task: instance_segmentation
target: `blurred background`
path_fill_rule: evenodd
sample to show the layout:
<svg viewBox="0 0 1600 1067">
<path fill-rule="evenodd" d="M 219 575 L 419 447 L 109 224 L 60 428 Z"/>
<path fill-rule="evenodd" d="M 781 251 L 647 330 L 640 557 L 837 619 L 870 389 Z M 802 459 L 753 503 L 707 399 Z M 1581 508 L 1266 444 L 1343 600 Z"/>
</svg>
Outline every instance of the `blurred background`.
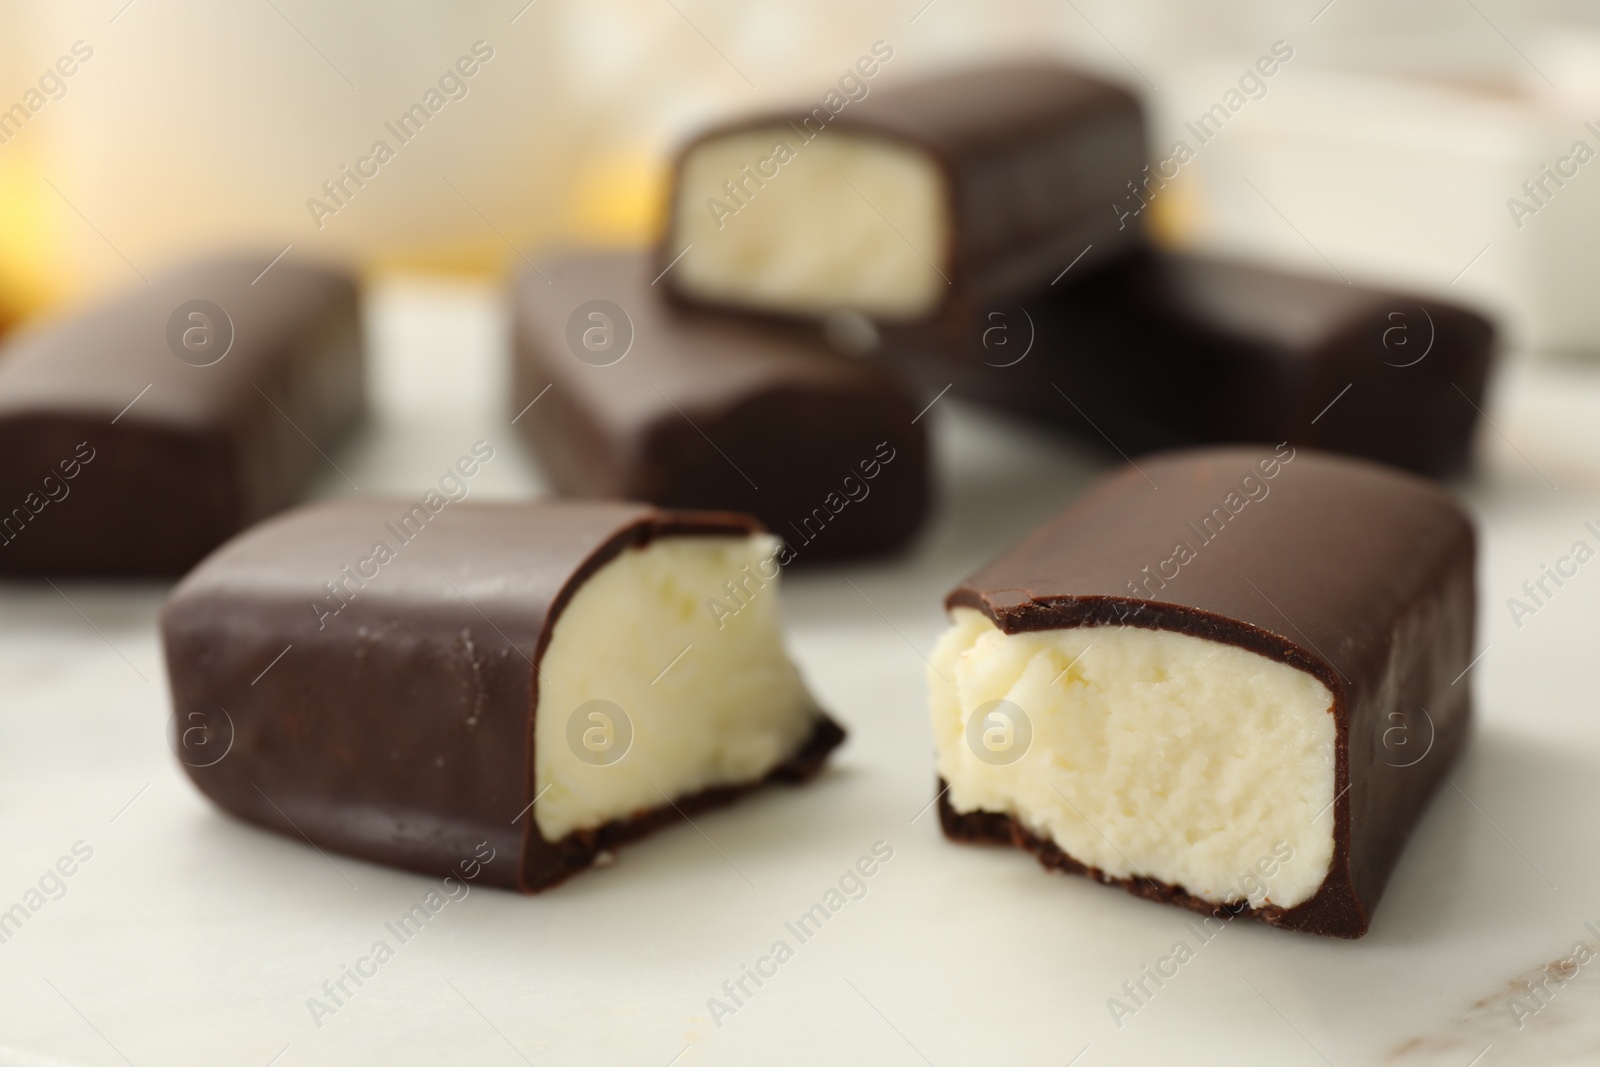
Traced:
<svg viewBox="0 0 1600 1067">
<path fill-rule="evenodd" d="M 1600 303 L 1585 296 L 1600 208 L 1600 164 L 1566 163 L 1577 175 L 1533 185 L 1581 142 L 1600 150 L 1600 11 L 1579 0 L 1419 0 L 1399 6 L 1362 0 L 1239 0 L 1201 5 L 1145 0 L 871 0 L 749 3 L 732 0 L 522 0 L 328 5 L 301 0 L 250 0 L 221 6 L 196 0 L 73 0 L 0 7 L 0 157 L 0 304 L 16 315 L 133 282 L 194 250 L 245 244 L 294 256 L 348 259 L 368 269 L 493 273 L 553 242 L 639 243 L 656 232 L 671 147 L 708 118 L 823 91 L 878 39 L 895 49 L 875 88 L 948 66 L 1032 52 L 1067 57 L 1142 94 L 1151 113 L 1152 159 L 1166 158 L 1179 138 L 1196 151 L 1153 206 L 1158 233 L 1166 242 L 1234 249 L 1323 273 L 1452 292 L 1500 313 L 1514 347 L 1568 355 L 1600 349 Z M 1293 56 L 1203 145 L 1187 129 L 1277 43 Z M 486 58 L 473 76 L 452 82 L 424 130 L 402 145 L 385 129 L 476 48 Z M 323 191 L 382 139 L 395 153 L 341 205 Z"/>
</svg>

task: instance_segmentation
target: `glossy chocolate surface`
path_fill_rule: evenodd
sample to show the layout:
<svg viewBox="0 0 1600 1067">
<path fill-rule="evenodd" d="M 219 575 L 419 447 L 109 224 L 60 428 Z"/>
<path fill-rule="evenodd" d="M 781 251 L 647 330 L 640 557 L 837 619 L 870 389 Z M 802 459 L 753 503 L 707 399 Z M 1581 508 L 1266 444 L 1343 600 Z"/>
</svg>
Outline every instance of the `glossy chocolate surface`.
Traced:
<svg viewBox="0 0 1600 1067">
<path fill-rule="evenodd" d="M 1077 266 L 1086 269 L 1137 246 L 1142 228 L 1119 216 L 1116 206 L 1127 200 L 1130 184 L 1142 181 L 1146 160 L 1143 115 L 1137 99 L 1125 89 L 1047 61 L 1013 63 L 961 70 L 902 85 L 878 88 L 832 117 L 814 137 L 851 136 L 883 138 L 925 150 L 946 176 L 951 247 L 936 265 L 950 283 L 944 301 L 924 319 L 937 322 L 977 313 L 990 303 L 1023 298 L 1041 289 L 1081 255 Z M 804 133 L 812 112 L 796 108 L 723 123 L 686 145 L 685 156 L 698 142 L 742 130 L 785 124 Z M 682 250 L 684 243 L 669 233 L 662 246 L 661 266 Z M 694 298 L 674 288 L 674 295 L 691 303 Z"/>
<path fill-rule="evenodd" d="M 1479 314 L 1445 302 L 1207 257 L 1147 252 L 1095 272 L 1074 270 L 1046 293 L 1010 306 L 995 305 L 953 329 L 898 333 L 887 347 L 886 359 L 933 390 L 954 382 L 954 394 L 1038 418 L 1094 443 L 1130 454 L 1193 444 L 1282 441 L 1370 458 L 1439 478 L 1467 465 L 1495 348 L 1495 328 Z"/>
<path fill-rule="evenodd" d="M 0 572 L 100 575 L 164 575 L 181 573 L 237 530 L 300 499 L 311 482 L 332 470 L 326 456 L 360 418 L 364 403 L 357 287 L 351 276 L 283 261 L 261 274 L 271 255 L 258 261 L 235 259 L 191 264 L 105 302 L 94 304 L 12 335 L 0 354 Z M 185 348 L 186 335 L 201 351 Z"/>
<path fill-rule="evenodd" d="M 728 510 L 753 514 L 786 541 L 801 562 L 877 553 L 901 546 L 918 531 L 929 505 L 928 449 L 915 396 L 896 377 L 839 353 L 802 331 L 674 309 L 662 301 L 642 253 L 596 253 L 551 260 L 523 273 L 516 285 L 513 407 L 516 425 L 559 491 L 573 497 L 642 500 L 664 507 Z"/>
<path fill-rule="evenodd" d="M 625 549 L 671 535 L 744 536 L 757 527 L 746 517 L 719 513 L 666 513 L 638 504 L 559 502 L 522 504 L 354 499 L 306 506 L 257 526 L 213 554 L 177 587 L 164 609 L 162 626 L 177 729 L 199 730 L 178 746 L 187 774 L 219 807 L 243 819 L 323 848 L 443 877 L 487 843 L 505 861 L 484 866 L 489 883 L 529 891 L 546 888 L 591 864 L 598 852 L 759 784 L 714 790 L 553 842 L 543 840 L 532 815 L 538 670 L 555 621 L 586 577 Z M 844 733 L 820 711 L 811 740 L 769 776 L 794 781 L 813 774 Z"/>
<path fill-rule="evenodd" d="M 1247 912 L 1275 925 L 1341 937 L 1361 937 L 1416 820 L 1467 740 L 1471 690 L 1463 674 L 1475 653 L 1475 538 L 1470 519 L 1447 493 L 1420 479 L 1368 463 L 1285 446 L 1279 449 L 1233 448 L 1188 451 L 1149 457 L 1118 471 L 950 593 L 946 606 L 981 610 L 1006 633 L 1086 626 L 1127 625 L 1179 632 L 1253 651 L 1315 675 L 1333 693 L 1338 745 L 1333 809 L 1335 852 L 1329 877 L 1313 898 L 1295 907 Z M 1011 840 L 1038 853 L 1045 864 L 1100 877 L 1030 835 L 1003 813 L 956 813 L 940 802 L 947 834 L 962 840 Z M 1118 882 L 1139 895 L 1211 910 L 1178 887 L 1143 878 Z M 1393 727 L 1403 722 L 1411 748 L 1396 747 Z"/>
</svg>

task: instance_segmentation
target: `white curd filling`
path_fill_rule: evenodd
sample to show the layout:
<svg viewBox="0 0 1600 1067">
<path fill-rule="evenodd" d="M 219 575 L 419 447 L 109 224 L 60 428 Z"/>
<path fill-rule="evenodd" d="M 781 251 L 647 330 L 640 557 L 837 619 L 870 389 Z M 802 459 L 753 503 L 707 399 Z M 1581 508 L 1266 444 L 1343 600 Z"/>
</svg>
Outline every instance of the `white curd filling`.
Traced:
<svg viewBox="0 0 1600 1067">
<path fill-rule="evenodd" d="M 1117 878 L 1148 876 L 1210 901 L 1291 907 L 1312 897 L 1328 876 L 1334 848 L 1335 725 L 1329 688 L 1312 675 L 1252 651 L 1183 634 L 1126 626 L 1103 626 L 1005 634 L 977 610 L 957 608 L 931 659 L 932 719 L 940 774 L 949 785 L 948 800 L 956 812 L 1004 812 L 1075 859 Z"/>
<path fill-rule="evenodd" d="M 575 830 L 591 829 L 708 788 L 754 782 L 796 753 L 814 727 L 816 706 L 785 651 L 779 627 L 776 576 L 759 584 L 744 576 L 770 572 L 777 539 L 765 534 L 746 537 L 665 537 L 611 559 L 582 584 L 556 622 L 541 666 L 535 731 L 536 823 L 545 840 L 556 841 Z M 733 613 L 708 611 L 708 600 L 728 601 L 725 582 L 743 583 L 743 605 Z"/>
<path fill-rule="evenodd" d="M 808 142 L 787 125 L 742 131 L 702 142 L 684 159 L 674 209 L 677 244 L 691 247 L 674 268 L 674 285 L 691 296 L 759 309 L 804 315 L 849 311 L 890 320 L 918 317 L 935 307 L 948 284 L 942 273 L 950 242 L 944 173 L 926 153 L 889 140 L 824 129 Z"/>
</svg>

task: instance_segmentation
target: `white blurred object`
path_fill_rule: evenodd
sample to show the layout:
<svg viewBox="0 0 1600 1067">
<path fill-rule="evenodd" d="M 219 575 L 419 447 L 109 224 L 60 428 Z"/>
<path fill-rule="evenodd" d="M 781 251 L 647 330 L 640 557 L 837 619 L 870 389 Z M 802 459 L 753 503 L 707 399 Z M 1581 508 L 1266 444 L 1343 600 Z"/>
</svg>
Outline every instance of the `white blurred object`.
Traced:
<svg viewBox="0 0 1600 1067">
<path fill-rule="evenodd" d="M 1600 154 L 1600 134 L 1590 130 L 1576 108 L 1564 108 L 1547 92 L 1536 94 L 1323 69 L 1288 63 L 1265 97 L 1250 102 L 1184 168 L 1187 202 L 1201 205 L 1177 227 L 1182 240 L 1212 249 L 1264 257 L 1357 281 L 1401 285 L 1480 305 L 1499 316 L 1510 346 L 1542 352 L 1600 354 L 1600 304 L 1588 291 L 1600 213 L 1600 160 L 1564 163 L 1572 173 L 1558 184 L 1541 168 L 1558 166 L 1580 140 Z M 1192 102 L 1217 96 L 1238 77 L 1237 70 L 1207 66 L 1187 73 L 1154 107 L 1157 146 L 1181 130 Z M 1534 210 L 1513 212 L 1513 197 Z"/>
<path fill-rule="evenodd" d="M 1543 28 L 1527 50 L 1528 62 L 1520 68 L 1522 86 L 1526 91 L 1558 109 L 1577 114 L 1588 111 L 1584 118 L 1593 118 L 1600 107 L 1600 28 L 1575 25 L 1560 25 Z"/>
</svg>

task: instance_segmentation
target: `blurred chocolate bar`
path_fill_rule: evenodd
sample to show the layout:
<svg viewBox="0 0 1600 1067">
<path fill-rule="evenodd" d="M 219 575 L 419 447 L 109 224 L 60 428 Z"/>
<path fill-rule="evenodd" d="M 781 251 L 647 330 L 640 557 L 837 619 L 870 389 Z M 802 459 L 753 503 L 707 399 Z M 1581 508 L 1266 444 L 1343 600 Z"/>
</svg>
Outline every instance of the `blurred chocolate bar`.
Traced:
<svg viewBox="0 0 1600 1067">
<path fill-rule="evenodd" d="M 657 269 L 675 263 L 662 282 L 685 303 L 811 319 L 844 310 L 887 322 L 923 322 L 1029 296 L 1076 261 L 1081 271 L 1136 246 L 1140 230 L 1115 208 L 1146 180 L 1144 128 L 1138 100 L 1120 88 L 1051 63 L 1015 63 L 953 73 L 891 88 L 870 89 L 863 98 L 739 119 L 702 134 L 685 147 L 677 164 L 668 233 Z"/>
<path fill-rule="evenodd" d="M 649 262 L 642 253 L 599 253 L 552 259 L 524 272 L 515 285 L 514 421 L 559 492 L 574 497 L 642 500 L 665 507 L 731 510 L 755 514 L 804 562 L 882 552 L 905 544 L 919 528 L 929 503 L 928 450 L 914 394 L 886 372 L 836 352 L 801 329 L 674 309 L 652 288 Z"/>
<path fill-rule="evenodd" d="M 1038 418 L 1129 454 L 1182 445 L 1230 442 L 1285 442 L 1366 457 L 1436 477 L 1450 474 L 1467 464 L 1495 347 L 1495 327 L 1480 314 L 1446 302 L 1206 257 L 1144 252 L 1097 271 L 1077 272 L 1033 299 L 991 308 L 954 329 L 899 330 L 886 342 L 884 358 L 934 391 L 953 383 L 953 394 Z"/>
<path fill-rule="evenodd" d="M 120 296 L 13 335 L 0 352 L 0 572 L 16 574 L 163 575 L 182 573 L 234 532 L 300 499 L 314 478 L 332 471 L 327 455 L 361 416 L 363 375 L 356 283 L 338 271 L 278 261 L 266 257 L 192 263 Z"/>
</svg>

